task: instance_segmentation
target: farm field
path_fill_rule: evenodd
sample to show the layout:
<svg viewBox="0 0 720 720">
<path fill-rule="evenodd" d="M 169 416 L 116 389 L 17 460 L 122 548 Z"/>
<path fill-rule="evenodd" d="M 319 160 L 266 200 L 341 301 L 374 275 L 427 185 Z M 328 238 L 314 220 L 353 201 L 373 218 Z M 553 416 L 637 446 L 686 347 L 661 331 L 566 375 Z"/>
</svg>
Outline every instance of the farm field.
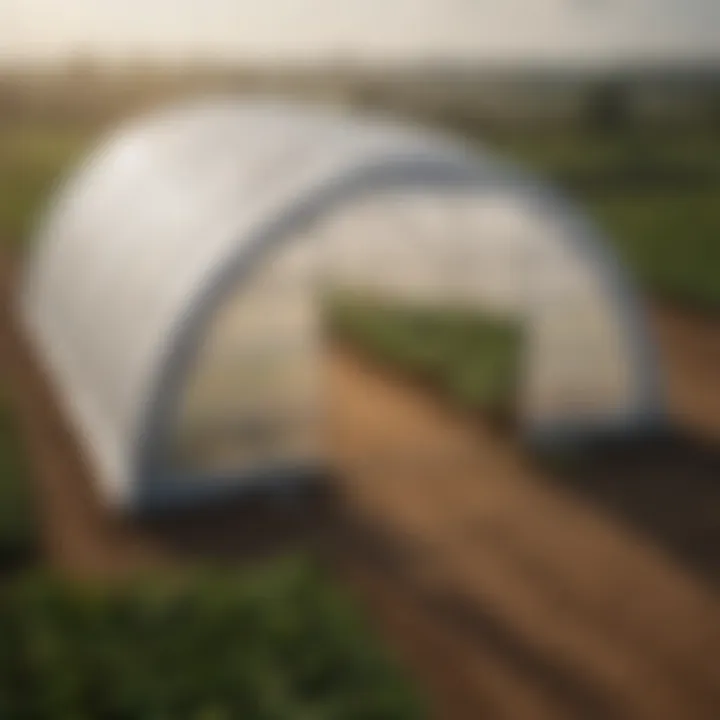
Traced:
<svg viewBox="0 0 720 720">
<path fill-rule="evenodd" d="M 595 214 L 648 290 L 653 322 L 663 350 L 673 412 L 681 431 L 672 442 L 581 459 L 564 469 L 545 467 L 528 458 L 512 439 L 475 416 L 470 419 L 371 363 L 337 348 L 330 352 L 331 414 L 329 433 L 340 478 L 333 490 L 282 506 L 258 503 L 137 525 L 118 524 L 106 517 L 94 497 L 90 475 L 10 314 L 10 293 L 35 212 L 69 163 L 80 156 L 97 131 L 38 123 L 0 128 L 0 368 L 7 399 L 0 440 L 0 501 L 18 510 L 0 516 L 0 555 L 32 557 L 37 537 L 50 567 L 81 579 L 108 579 L 225 559 L 256 561 L 301 552 L 318 557 L 352 592 L 370 616 L 374 633 L 408 672 L 438 718 L 620 718 L 714 720 L 720 707 L 720 613 L 717 600 L 720 560 L 720 332 L 716 313 L 720 300 L 720 136 L 708 133 L 649 139 L 529 136 L 496 139 L 513 157 L 553 177 Z M 281 606 L 301 596 L 308 615 L 289 614 L 289 623 L 311 622 L 314 632 L 302 640 L 322 650 L 309 681 L 299 658 L 293 682 L 277 702 L 294 702 L 328 679 L 333 662 L 345 663 L 354 685 L 340 690 L 336 706 L 274 705 L 256 717 L 403 718 L 422 717 L 397 675 L 358 637 L 364 633 L 357 617 L 341 619 L 340 642 L 331 641 L 339 627 L 319 616 L 323 608 L 345 608 L 314 574 L 274 582 Z M 60 609 L 46 621 L 60 648 L 90 664 L 94 656 L 86 644 L 63 645 L 65 594 L 41 587 L 19 587 L 0 609 L 17 642 L 32 635 L 32 622 L 20 616 L 25 591 L 34 610 L 57 601 Z M 94 621 L 121 649 L 121 657 L 105 659 L 125 677 L 126 709 L 144 686 L 127 663 L 132 649 L 118 641 L 123 632 L 97 614 Z M 48 692 L 37 703 L 65 700 L 71 714 L 73 677 L 51 684 L 38 674 L 31 677 Z M 129 612 L 131 593 L 108 605 L 110 615 L 128 613 L 130 626 L 141 633 L 143 624 Z M 260 639 L 254 649 L 276 671 L 280 659 Z M 360 692 L 378 704 L 346 708 L 343 703 Z M 222 709 L 208 704 L 200 718 L 223 718 Z M 65 657 L 59 651 L 44 666 L 48 672 Z M 160 633 L 153 651 L 170 653 Z M 28 505 L 26 482 L 31 482 L 35 510 Z M 178 676 L 167 675 L 167 699 Z M 8 695 L 0 686 L 0 714 Z M 260 624 L 283 620 L 256 615 Z"/>
<path fill-rule="evenodd" d="M 580 200 L 597 220 L 628 265 L 649 291 L 670 301 L 713 312 L 720 306 L 720 242 L 720 130 L 625 133 L 614 137 L 597 137 L 567 133 L 557 137 L 542 136 L 501 141 L 497 144 L 518 160 L 554 179 L 570 196 Z"/>
</svg>

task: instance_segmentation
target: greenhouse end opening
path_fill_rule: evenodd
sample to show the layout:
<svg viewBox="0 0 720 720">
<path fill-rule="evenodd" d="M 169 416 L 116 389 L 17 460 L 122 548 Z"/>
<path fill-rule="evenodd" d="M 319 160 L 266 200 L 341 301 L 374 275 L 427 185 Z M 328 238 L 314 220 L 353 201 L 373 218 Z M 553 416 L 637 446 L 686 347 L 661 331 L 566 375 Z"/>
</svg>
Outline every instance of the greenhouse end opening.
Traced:
<svg viewBox="0 0 720 720">
<path fill-rule="evenodd" d="M 409 378 L 419 378 L 460 406 L 511 417 L 530 441 L 549 442 L 650 430 L 663 420 L 663 401 L 656 354 L 634 288 L 593 224 L 555 190 L 478 148 L 413 126 L 324 108 L 231 99 L 192 103 L 144 118 L 116 132 L 62 185 L 47 213 L 21 289 L 20 311 L 29 335 L 108 503 L 133 510 L 150 505 L 170 505 L 219 492 L 298 483 L 328 467 L 326 364 L 331 345 L 338 341 Z"/>
</svg>

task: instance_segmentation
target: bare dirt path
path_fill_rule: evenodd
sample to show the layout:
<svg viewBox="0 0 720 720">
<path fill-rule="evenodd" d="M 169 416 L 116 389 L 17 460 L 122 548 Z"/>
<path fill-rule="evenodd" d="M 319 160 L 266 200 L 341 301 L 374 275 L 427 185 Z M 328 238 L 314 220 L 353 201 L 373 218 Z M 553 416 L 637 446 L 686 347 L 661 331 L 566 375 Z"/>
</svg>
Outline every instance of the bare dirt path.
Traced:
<svg viewBox="0 0 720 720">
<path fill-rule="evenodd" d="M 336 357 L 333 365 L 335 414 L 334 444 L 345 472 L 349 504 L 375 523 L 375 533 L 391 533 L 404 551 L 387 572 L 387 581 L 401 584 L 462 647 L 462 670 L 486 702 L 493 698 L 498 706 L 488 717 L 632 717 L 665 718 L 714 717 L 720 704 L 720 677 L 716 661 L 720 654 L 720 620 L 715 592 L 707 573 L 693 571 L 660 540 L 662 528 L 635 523 L 572 486 L 591 481 L 581 477 L 566 483 L 544 475 L 518 452 L 516 446 L 479 424 L 468 424 L 417 393 L 392 385 L 351 358 Z M 678 525 L 691 529 L 702 503 L 684 504 L 677 498 Z M 714 541 L 717 548 L 719 495 L 716 490 L 703 500 L 713 500 Z M 652 489 L 644 480 L 647 506 L 653 505 Z M 606 474 L 591 477 L 601 484 Z"/>
<path fill-rule="evenodd" d="M 615 456 L 565 475 L 540 469 L 507 437 L 451 411 L 417 390 L 396 382 L 349 355 L 336 351 L 329 363 L 332 404 L 330 438 L 338 472 L 333 494 L 281 504 L 256 501 L 139 526 L 108 518 L 95 497 L 88 471 L 53 402 L 53 395 L 12 321 L 8 301 L 12 272 L 7 262 L 1 274 L 0 369 L 19 410 L 32 462 L 47 551 L 53 565 L 81 577 L 115 575 L 189 558 L 224 555 L 234 558 L 298 546 L 315 547 L 354 588 L 394 650 L 426 688 L 437 718 L 559 718 L 715 719 L 720 716 L 720 618 L 716 588 L 720 548 L 720 474 L 717 445 L 720 435 L 720 380 L 712 367 L 720 343 L 715 325 L 664 312 L 657 315 L 658 333 L 665 349 L 673 404 L 690 434 L 685 441 L 645 453 Z"/>
</svg>

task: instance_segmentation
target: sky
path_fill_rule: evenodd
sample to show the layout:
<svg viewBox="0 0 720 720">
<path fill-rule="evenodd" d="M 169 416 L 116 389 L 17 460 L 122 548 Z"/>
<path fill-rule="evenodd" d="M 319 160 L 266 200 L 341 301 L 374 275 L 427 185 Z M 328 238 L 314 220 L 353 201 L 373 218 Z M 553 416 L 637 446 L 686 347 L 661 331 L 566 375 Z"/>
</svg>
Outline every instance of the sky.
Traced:
<svg viewBox="0 0 720 720">
<path fill-rule="evenodd" d="M 50 59 L 77 54 L 90 54 L 107 58 L 157 57 L 171 60 L 198 57 L 238 60 L 324 60 L 341 57 L 364 61 L 405 61 L 440 57 L 472 60 L 609 62 L 631 60 L 720 57 L 720 0 L 0 0 L 0 59 Z"/>
</svg>

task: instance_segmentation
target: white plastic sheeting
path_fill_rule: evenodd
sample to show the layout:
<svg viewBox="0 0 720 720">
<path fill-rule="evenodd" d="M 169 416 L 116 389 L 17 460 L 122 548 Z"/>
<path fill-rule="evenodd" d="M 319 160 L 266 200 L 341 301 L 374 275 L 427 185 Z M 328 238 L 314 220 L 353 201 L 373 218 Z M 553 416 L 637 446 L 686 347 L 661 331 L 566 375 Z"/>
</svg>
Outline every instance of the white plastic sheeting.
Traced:
<svg viewBox="0 0 720 720">
<path fill-rule="evenodd" d="M 319 270 L 362 282 L 363 267 L 372 282 L 428 288 L 429 283 L 522 313 L 532 340 L 526 375 L 525 410 L 529 429 L 542 433 L 579 425 L 576 409 L 559 401 L 568 379 L 591 390 L 582 420 L 587 427 L 641 425 L 657 417 L 659 406 L 653 352 L 627 282 L 586 221 L 553 192 L 485 154 L 435 135 L 383 121 L 362 120 L 334 111 L 227 99 L 190 105 L 152 116 L 125 128 L 98 149 L 61 190 L 48 213 L 23 288 L 21 312 L 109 500 L 122 506 L 141 503 L 151 487 L 160 495 L 175 492 L 165 453 L 180 410 L 178 397 L 187 382 L 198 342 L 227 293 L 249 279 L 261 257 L 286 243 L 312 243 L 318 248 Z M 616 375 L 609 387 L 596 367 L 563 367 L 557 358 L 577 356 L 559 349 L 568 335 L 589 337 L 596 359 L 604 351 L 609 362 L 600 373 Z M 573 299 L 586 310 L 570 323 Z"/>
</svg>

